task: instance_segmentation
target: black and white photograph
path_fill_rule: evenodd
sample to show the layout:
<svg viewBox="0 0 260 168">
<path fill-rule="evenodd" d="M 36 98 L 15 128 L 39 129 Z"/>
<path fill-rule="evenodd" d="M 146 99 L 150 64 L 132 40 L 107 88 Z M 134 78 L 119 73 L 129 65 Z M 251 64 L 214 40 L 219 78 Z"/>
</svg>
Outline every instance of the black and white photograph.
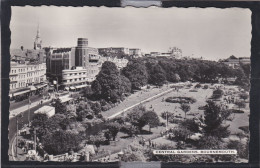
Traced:
<svg viewBox="0 0 260 168">
<path fill-rule="evenodd" d="M 146 162 L 217 163 L 229 162 L 236 163 L 248 163 L 250 133 L 249 128 L 250 109 L 249 104 L 251 57 L 251 40 L 252 36 L 251 13 L 250 9 L 234 8 L 161 8 L 159 3 L 152 7 L 142 8 L 129 7 L 119 8 L 99 7 L 15 6 L 11 7 L 12 14 L 10 22 L 11 40 L 10 50 L 9 121 L 9 146 L 8 153 L 10 161 L 69 162 Z"/>
</svg>

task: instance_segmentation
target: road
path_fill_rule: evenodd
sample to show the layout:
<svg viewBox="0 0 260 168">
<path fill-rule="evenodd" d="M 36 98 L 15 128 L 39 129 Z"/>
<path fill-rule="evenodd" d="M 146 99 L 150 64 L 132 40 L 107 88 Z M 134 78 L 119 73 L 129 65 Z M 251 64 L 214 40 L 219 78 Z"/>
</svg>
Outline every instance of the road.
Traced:
<svg viewBox="0 0 260 168">
<path fill-rule="evenodd" d="M 10 103 L 10 107 L 9 110 L 13 110 L 21 107 L 27 104 L 28 104 L 28 99 L 24 100 L 23 101 Z M 42 99 L 42 96 L 36 95 L 34 95 L 30 97 L 30 99 L 32 103 L 35 102 L 36 102 Z"/>
<path fill-rule="evenodd" d="M 9 119 L 9 135 L 8 133 L 9 139 L 12 139 L 16 132 L 16 117 L 13 117 Z M 24 124 L 28 123 L 28 120 L 29 110 L 24 111 L 22 114 L 21 112 L 22 116 L 19 120 L 19 124 L 20 123 L 18 126 L 19 130 L 22 126 L 22 122 Z M 30 109 L 30 115 L 29 119 L 31 120 L 33 115 L 32 115 L 34 112 L 35 111 L 41 107 L 44 105 L 48 105 L 49 103 L 50 102 L 46 102 L 42 104 L 42 106 L 40 105 L 38 105 Z"/>
</svg>

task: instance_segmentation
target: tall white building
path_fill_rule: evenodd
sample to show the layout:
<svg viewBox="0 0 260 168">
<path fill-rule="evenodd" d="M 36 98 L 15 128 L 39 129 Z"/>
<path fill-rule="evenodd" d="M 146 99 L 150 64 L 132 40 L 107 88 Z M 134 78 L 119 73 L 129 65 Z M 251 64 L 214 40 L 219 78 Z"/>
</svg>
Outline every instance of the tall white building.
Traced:
<svg viewBox="0 0 260 168">
<path fill-rule="evenodd" d="M 20 64 L 16 62 L 11 62 L 11 68 L 9 76 L 10 82 L 10 93 L 11 95 L 14 94 L 13 96 L 18 95 L 23 93 L 18 91 L 22 90 L 21 89 L 25 90 L 28 89 L 33 88 L 33 90 L 46 86 L 47 85 L 43 82 L 46 82 L 46 63 L 36 64 L 29 63 L 21 64 Z"/>
</svg>

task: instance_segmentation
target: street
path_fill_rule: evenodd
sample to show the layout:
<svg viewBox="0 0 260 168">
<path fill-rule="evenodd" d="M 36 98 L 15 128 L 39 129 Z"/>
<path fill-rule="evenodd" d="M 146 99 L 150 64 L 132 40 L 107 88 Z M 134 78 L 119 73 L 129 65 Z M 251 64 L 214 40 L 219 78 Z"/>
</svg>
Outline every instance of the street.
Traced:
<svg viewBox="0 0 260 168">
<path fill-rule="evenodd" d="M 8 137 L 10 141 L 13 139 L 14 136 L 16 132 L 16 117 L 13 117 L 9 119 L 9 124 L 8 129 L 9 127 L 9 133 Z M 26 112 L 21 113 L 23 117 L 19 118 L 19 122 L 18 129 L 21 129 L 23 125 L 24 124 L 28 123 L 28 120 L 29 110 L 24 111 Z M 43 105 L 38 105 L 30 109 L 30 120 L 31 120 L 33 116 L 33 112 L 40 108 L 41 106 L 46 105 L 49 103 L 47 102 L 45 103 L 41 104 Z M 8 142 L 10 143 L 12 142 Z"/>
</svg>

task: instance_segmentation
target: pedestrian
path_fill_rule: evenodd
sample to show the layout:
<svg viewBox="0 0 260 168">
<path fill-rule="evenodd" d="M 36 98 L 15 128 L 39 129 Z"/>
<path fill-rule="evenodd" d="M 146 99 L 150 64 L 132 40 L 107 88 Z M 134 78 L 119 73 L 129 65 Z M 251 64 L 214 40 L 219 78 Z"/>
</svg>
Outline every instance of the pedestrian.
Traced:
<svg viewBox="0 0 260 168">
<path fill-rule="evenodd" d="M 151 139 L 149 139 L 148 143 L 149 141 L 149 147 L 151 147 Z"/>
</svg>

